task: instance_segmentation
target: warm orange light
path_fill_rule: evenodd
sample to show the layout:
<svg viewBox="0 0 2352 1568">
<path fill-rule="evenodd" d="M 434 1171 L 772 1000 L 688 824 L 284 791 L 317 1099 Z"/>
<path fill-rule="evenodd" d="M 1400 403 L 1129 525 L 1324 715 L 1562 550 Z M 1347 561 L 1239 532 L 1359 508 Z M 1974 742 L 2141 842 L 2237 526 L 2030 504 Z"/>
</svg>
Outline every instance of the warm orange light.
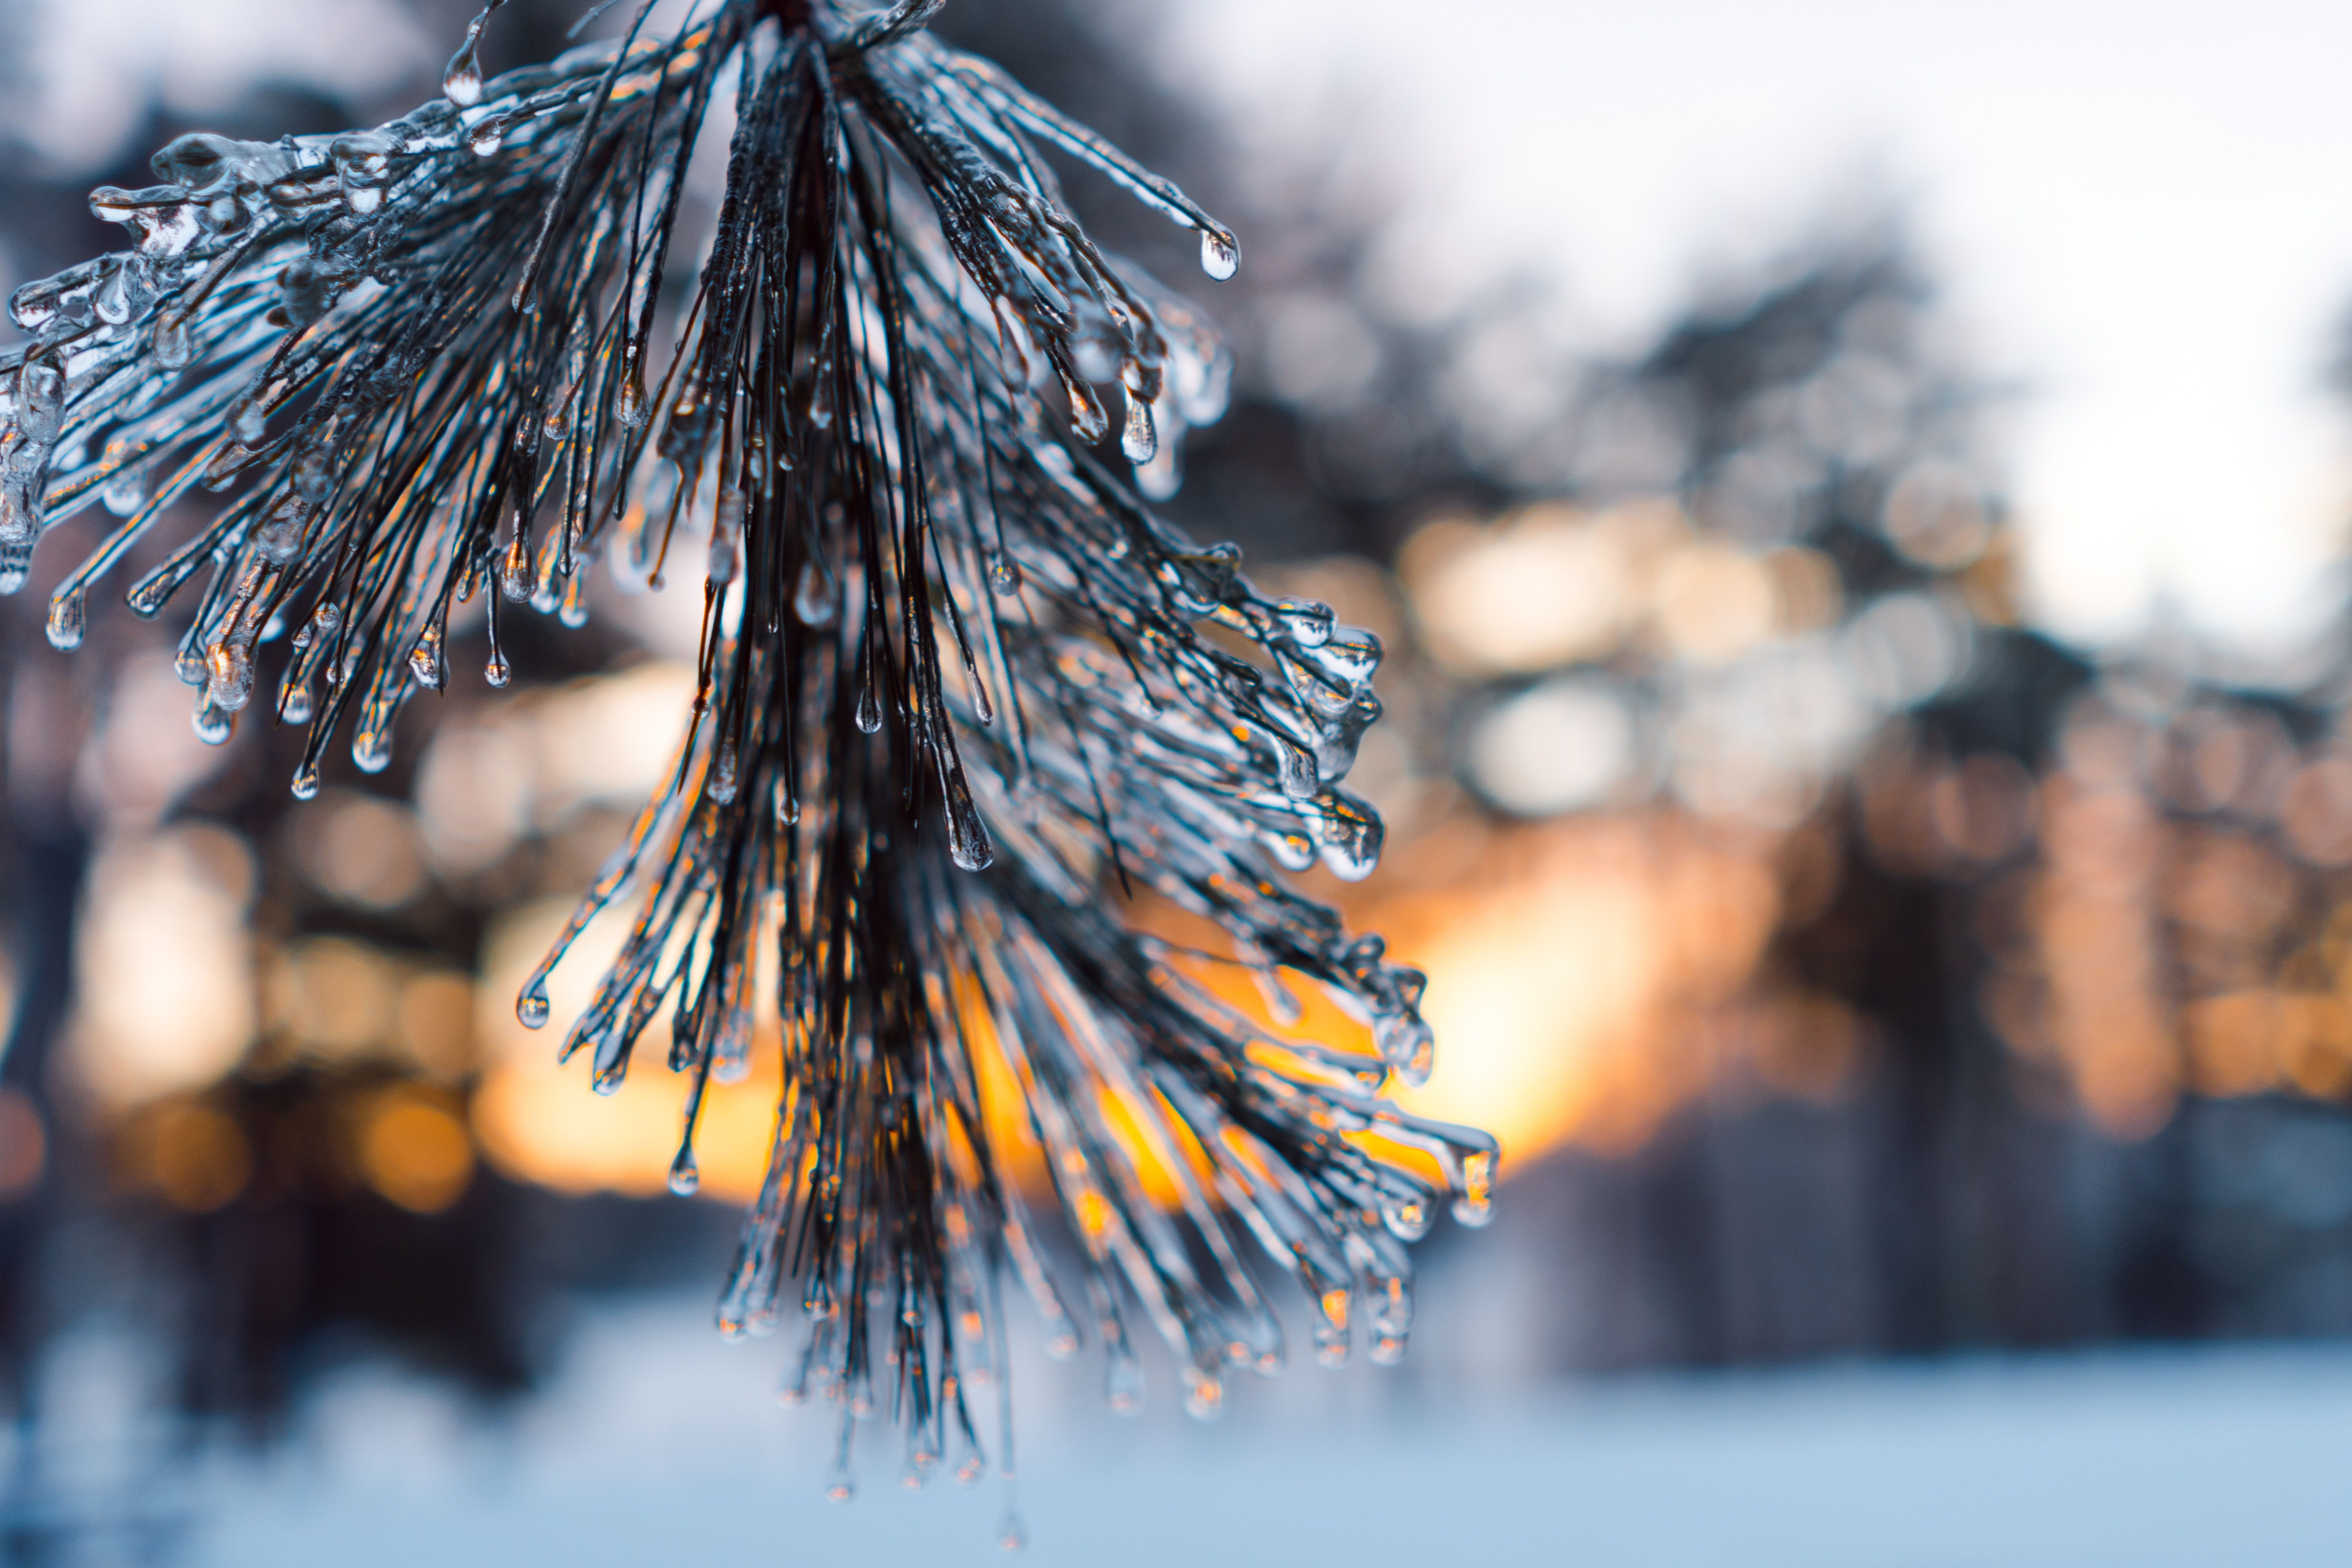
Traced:
<svg viewBox="0 0 2352 1568">
<path fill-rule="evenodd" d="M 243 1192 L 252 1173 L 252 1152 L 237 1122 L 220 1110 L 197 1101 L 163 1103 L 132 1122 L 124 1134 L 131 1141 L 130 1160 L 134 1176 L 175 1206 L 193 1213 L 210 1213 L 226 1205 Z"/>
<path fill-rule="evenodd" d="M 454 1204 L 470 1185 L 475 1165 L 472 1142 L 454 1106 L 444 1097 L 411 1085 L 380 1091 L 362 1107 L 359 1119 L 357 1150 L 361 1168 L 370 1185 L 394 1204 L 416 1213 L 438 1213 Z"/>
<path fill-rule="evenodd" d="M 567 900 L 520 908 L 500 922 L 486 943 L 477 1024 L 485 1069 L 472 1109 L 473 1129 L 488 1159 L 511 1177 L 571 1193 L 610 1191 L 639 1196 L 662 1194 L 681 1135 L 689 1076 L 668 1071 L 667 1009 L 638 1040 L 630 1071 L 616 1093 L 599 1097 L 588 1086 L 589 1063 L 580 1058 L 560 1068 L 555 1059 L 570 1026 L 584 1009 L 627 927 L 628 910 L 610 910 L 591 926 L 551 984 L 551 1017 L 544 1031 L 525 1030 L 514 1016 L 513 997 L 571 910 Z M 780 1042 L 773 1027 L 761 1027 L 755 1038 L 749 1075 L 737 1084 L 711 1083 L 701 1110 L 697 1143 L 701 1194 L 727 1202 L 748 1202 L 759 1190 L 773 1131 L 781 1069 Z"/>
<path fill-rule="evenodd" d="M 46 1163 L 47 1142 L 42 1119 L 29 1097 L 13 1089 L 0 1089 L 0 1202 L 12 1198 L 30 1189 L 39 1180 Z"/>
<path fill-rule="evenodd" d="M 1731 1071 L 1754 1069 L 1774 1087 L 1822 1099 L 1835 1094 L 1861 1059 L 1860 1030 L 1849 1014 L 1821 998 L 1717 1020 L 1748 984 L 1780 909 L 1768 838 L 1725 838 L 1664 810 L 1498 830 L 1459 817 L 1393 849 L 1385 876 L 1361 887 L 1331 888 L 1355 925 L 1386 933 L 1392 956 L 1428 973 L 1423 1011 L 1438 1037 L 1437 1071 L 1424 1089 L 1391 1090 L 1406 1110 L 1494 1131 L 1515 1163 L 1567 1142 L 1611 1152 L 1638 1147 L 1663 1120 Z M 1370 1029 L 1318 985 L 1286 970 L 1276 977 L 1296 1009 L 1274 997 L 1265 976 L 1220 956 L 1230 950 L 1213 924 L 1147 898 L 1129 910 L 1129 919 L 1160 939 L 1209 955 L 1171 957 L 1171 965 L 1266 1030 L 1268 1041 L 1311 1040 L 1374 1059 Z M 1278 1045 L 1254 1049 L 1283 1068 Z"/>
</svg>

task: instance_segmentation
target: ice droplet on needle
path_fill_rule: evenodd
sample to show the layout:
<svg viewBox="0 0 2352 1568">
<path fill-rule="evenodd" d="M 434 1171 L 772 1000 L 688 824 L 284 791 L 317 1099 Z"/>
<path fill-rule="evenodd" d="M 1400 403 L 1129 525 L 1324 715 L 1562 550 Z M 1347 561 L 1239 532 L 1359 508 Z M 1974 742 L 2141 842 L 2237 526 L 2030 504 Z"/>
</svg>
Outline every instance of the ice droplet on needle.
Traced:
<svg viewBox="0 0 2352 1568">
<path fill-rule="evenodd" d="M 1201 264 L 1203 272 L 1213 280 L 1225 281 L 1235 276 L 1239 262 L 1238 246 L 1231 234 L 1213 229 L 1202 229 L 1201 233 Z"/>
<path fill-rule="evenodd" d="M 478 57 L 479 40 L 492 15 L 506 0 L 491 0 L 490 4 L 469 24 L 464 40 L 446 66 L 443 79 L 443 91 L 448 100 L 461 108 L 470 107 L 480 100 L 483 91 L 483 78 Z"/>
</svg>

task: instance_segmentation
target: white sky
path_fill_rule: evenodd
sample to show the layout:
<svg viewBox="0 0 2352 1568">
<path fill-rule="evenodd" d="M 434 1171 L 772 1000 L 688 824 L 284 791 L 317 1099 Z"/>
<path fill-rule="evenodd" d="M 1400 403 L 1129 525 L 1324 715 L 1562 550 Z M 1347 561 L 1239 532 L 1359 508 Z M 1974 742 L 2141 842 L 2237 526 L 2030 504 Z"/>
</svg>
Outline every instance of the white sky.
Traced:
<svg viewBox="0 0 2352 1568">
<path fill-rule="evenodd" d="M 1543 0 L 1192 0 L 1180 34 L 1189 69 L 1217 84 L 1245 120 L 1287 100 L 1343 100 L 1377 155 L 1396 159 L 1419 191 L 1414 211 L 1458 247 L 1554 258 L 1582 312 L 1606 334 L 1637 335 L 1678 302 L 1700 263 L 1789 238 L 1858 176 L 1909 196 L 1918 232 L 1990 368 L 2023 378 L 2033 391 L 2013 457 L 2034 593 L 2042 618 L 2075 636 L 2128 635 L 2168 600 L 2198 627 L 2252 648 L 2298 641 L 2327 609 L 2344 485 L 2340 421 L 2317 385 L 2337 313 L 2352 298 L 2352 117 L 2342 81 L 2352 49 L 2352 6 L 2293 0 L 2121 5 L 2106 0 L 1672 0 L 1564 5 Z"/>
<path fill-rule="evenodd" d="M 1457 249 L 1460 270 L 1533 256 L 1558 268 L 1597 335 L 1631 341 L 1664 317 L 1707 260 L 1769 248 L 1861 182 L 1908 195 L 1920 234 L 1990 368 L 2033 388 L 2014 458 L 2034 594 L 2042 618 L 2074 636 L 2124 637 L 2168 603 L 2200 627 L 2253 648 L 2298 642 L 2331 606 L 2346 429 L 2317 386 L 2337 312 L 2352 297 L 2352 118 L 2340 80 L 2352 50 L 2352 7 L 2313 0 L 1648 0 L 1638 5 L 1521 0 L 1188 0 L 1174 12 L 1179 68 L 1261 124 L 1299 103 L 1344 106 L 1367 151 L 1411 188 L 1423 248 Z M 32 65 L 45 101 L 26 120 L 59 161 L 102 156 L 131 128 L 120 115 L 150 80 L 193 110 L 274 73 L 322 77 L 361 90 L 381 87 L 438 49 L 382 0 L 47 0 Z"/>
</svg>

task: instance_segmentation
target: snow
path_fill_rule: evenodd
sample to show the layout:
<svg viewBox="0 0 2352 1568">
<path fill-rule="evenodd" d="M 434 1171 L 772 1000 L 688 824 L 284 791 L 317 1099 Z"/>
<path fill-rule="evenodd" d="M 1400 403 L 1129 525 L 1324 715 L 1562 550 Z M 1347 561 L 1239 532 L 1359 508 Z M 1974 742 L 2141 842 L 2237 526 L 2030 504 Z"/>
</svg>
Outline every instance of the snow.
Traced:
<svg viewBox="0 0 2352 1568">
<path fill-rule="evenodd" d="M 1480 1393 L 1362 1366 L 1333 1374 L 1307 1367 L 1236 1390 L 1222 1426 L 1195 1426 L 1165 1397 L 1141 1422 L 1119 1423 L 1083 1396 L 1093 1363 L 1021 1369 L 1022 1502 L 1035 1564 L 1459 1562 L 1833 1568 L 2339 1563 L 2352 1559 L 2352 1518 L 2341 1505 L 2341 1456 L 2352 1443 L 2352 1347 L 2320 1344 L 1819 1367 L 1767 1373 L 1645 1375 Z M 500 1422 L 486 1423 L 440 1392 L 376 1373 L 337 1383 L 318 1399 L 304 1436 L 271 1463 L 224 1461 L 202 1488 L 192 1563 L 243 1567 L 557 1563 L 578 1568 L 666 1562 L 926 1563 L 994 1561 L 999 1484 L 903 1491 L 880 1424 L 861 1450 L 859 1498 L 844 1507 L 821 1497 L 834 1427 L 828 1413 L 782 1410 L 763 1394 L 782 1347 L 726 1347 L 709 1334 L 699 1303 L 662 1301 L 594 1310 L 550 1393 Z"/>
</svg>

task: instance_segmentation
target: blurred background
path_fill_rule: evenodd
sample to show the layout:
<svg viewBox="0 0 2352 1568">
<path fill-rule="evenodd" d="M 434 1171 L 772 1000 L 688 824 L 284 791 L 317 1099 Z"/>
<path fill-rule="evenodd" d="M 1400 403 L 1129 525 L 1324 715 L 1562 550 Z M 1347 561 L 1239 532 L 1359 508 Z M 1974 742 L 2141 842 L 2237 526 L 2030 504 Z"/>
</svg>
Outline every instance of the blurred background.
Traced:
<svg viewBox="0 0 2352 1568">
<path fill-rule="evenodd" d="M 2352 658 L 2340 552 L 2352 511 L 2352 205 L 2336 194 L 2352 143 L 2334 77 L 2352 21 L 2320 5 L 1540 4 L 1536 1 L 952 0 L 938 25 L 1177 180 L 1244 237 L 1236 280 L 1201 280 L 1184 236 L 1079 171 L 1071 194 L 1097 234 L 1205 304 L 1234 340 L 1234 406 L 1189 443 L 1172 515 L 1199 538 L 1237 540 L 1263 586 L 1325 600 L 1384 639 L 1387 710 L 1352 778 L 1391 826 L 1380 874 L 1317 889 L 1427 972 L 1441 1065 L 1415 1108 L 1495 1129 L 1507 1151 L 1498 1221 L 1424 1246 L 1426 1307 L 1403 1367 L 1293 1370 L 1195 1431 L 1160 1383 L 1140 1424 L 1102 1411 L 1095 1363 L 1020 1364 L 1024 1511 L 1043 1562 L 1474 1555 L 1601 1563 L 2339 1563 L 2352 1545 L 2332 1458 L 2352 1436 Z M 587 629 L 509 628 L 519 690 L 410 704 L 393 770 L 291 804 L 289 738 L 254 723 L 216 749 L 192 733 L 164 627 L 111 608 L 68 658 L 37 627 L 88 519 L 42 546 L 27 592 L 0 605 L 0 878 L 10 918 L 0 983 L 0 1561 L 44 1563 L 642 1562 L 656 1552 L 963 1562 L 992 1551 L 1001 1494 L 901 1497 L 882 1478 L 847 1510 L 820 1501 L 827 1432 L 768 1399 L 782 1346 L 720 1346 L 708 1308 L 768 1132 L 756 1089 L 715 1090 L 699 1198 L 664 1191 L 679 1088 L 648 1073 L 603 1100 L 512 1021 L 516 984 L 658 774 L 688 693 L 698 595 L 604 595 Z M 110 247 L 84 197 L 189 128 L 264 138 L 378 121 L 428 96 L 472 6 L 461 0 L 0 0 L 0 289 Z M 573 0 L 513 0 L 488 35 L 494 68 L 561 50 Z"/>
</svg>

